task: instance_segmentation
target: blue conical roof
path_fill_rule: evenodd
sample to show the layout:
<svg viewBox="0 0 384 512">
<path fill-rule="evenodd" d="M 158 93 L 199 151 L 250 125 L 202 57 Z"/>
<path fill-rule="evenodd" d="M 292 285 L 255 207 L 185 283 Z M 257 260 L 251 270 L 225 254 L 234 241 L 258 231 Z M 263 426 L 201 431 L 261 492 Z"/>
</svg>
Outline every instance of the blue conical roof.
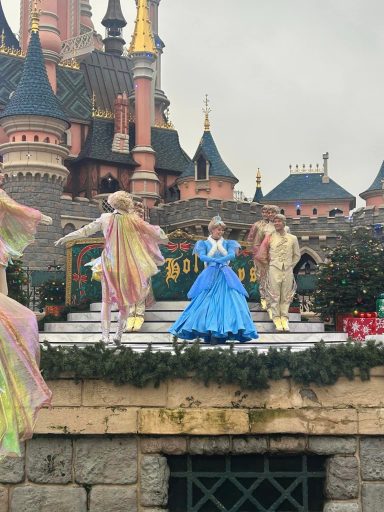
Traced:
<svg viewBox="0 0 384 512">
<path fill-rule="evenodd" d="M 257 187 L 256 190 L 253 200 L 253 202 L 260 203 L 262 203 L 263 197 L 264 197 L 263 194 L 261 187 Z"/>
<path fill-rule="evenodd" d="M 369 188 L 360 194 L 360 196 L 364 199 L 366 194 L 371 192 L 380 191 L 382 192 L 383 188 L 384 176 L 384 160 L 375 179 Z"/>
<path fill-rule="evenodd" d="M 202 155 L 210 162 L 209 177 L 224 177 L 233 179 L 237 184 L 238 180 L 224 162 L 221 157 L 210 131 L 205 131 L 196 152 L 192 162 L 186 167 L 178 179 L 182 179 L 188 177 L 195 176 L 195 163 L 200 155 Z"/>
<path fill-rule="evenodd" d="M 38 32 L 32 31 L 21 79 L 15 91 L 4 110 L 0 115 L 1 118 L 24 115 L 33 115 L 54 118 L 70 123 L 51 87 L 46 71 L 42 49 Z"/>
</svg>

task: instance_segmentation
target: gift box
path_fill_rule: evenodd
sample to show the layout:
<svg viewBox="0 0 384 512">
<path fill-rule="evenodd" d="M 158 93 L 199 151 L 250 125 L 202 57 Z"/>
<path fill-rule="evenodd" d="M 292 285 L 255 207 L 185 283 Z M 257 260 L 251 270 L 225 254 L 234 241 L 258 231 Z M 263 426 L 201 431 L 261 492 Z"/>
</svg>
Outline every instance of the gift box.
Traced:
<svg viewBox="0 0 384 512">
<path fill-rule="evenodd" d="M 384 318 L 362 318 L 350 317 L 343 320 L 343 331 L 347 333 L 348 337 L 356 341 L 365 341 L 366 336 L 380 334 L 384 334 Z"/>
</svg>

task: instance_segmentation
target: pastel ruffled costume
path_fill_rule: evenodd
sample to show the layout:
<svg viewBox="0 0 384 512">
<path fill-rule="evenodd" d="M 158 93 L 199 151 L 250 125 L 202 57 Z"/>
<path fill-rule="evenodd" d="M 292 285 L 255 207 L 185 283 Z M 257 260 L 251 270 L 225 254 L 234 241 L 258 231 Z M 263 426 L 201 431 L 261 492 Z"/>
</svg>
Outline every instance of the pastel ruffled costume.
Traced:
<svg viewBox="0 0 384 512">
<path fill-rule="evenodd" d="M 0 293 L 0 430 L 0 458 L 9 455 L 20 455 L 20 443 L 32 437 L 38 411 L 42 406 L 50 404 L 51 393 L 44 381 L 38 368 L 40 352 L 37 323 L 34 313 L 14 300 Z"/>
<path fill-rule="evenodd" d="M 259 338 L 246 301 L 248 294 L 235 273 L 229 266 L 229 261 L 236 257 L 236 252 L 240 245 L 235 241 L 221 239 L 217 242 L 210 237 L 204 241 L 198 241 L 195 246 L 194 251 L 206 264 L 206 268 L 198 277 L 188 293 L 191 302 L 178 319 L 172 326 L 169 331 L 179 338 L 189 340 L 201 338 L 208 342 L 212 341 L 221 342 L 228 340 L 235 340 L 243 342 Z M 220 264 L 211 260 L 218 259 Z"/>
<path fill-rule="evenodd" d="M 41 222 L 42 216 L 41 212 L 37 210 L 20 204 L 10 198 L 4 190 L 0 189 L 0 265 L 7 266 L 10 260 L 21 257 L 25 248 L 33 242 L 37 227 L 37 225 Z"/>
</svg>

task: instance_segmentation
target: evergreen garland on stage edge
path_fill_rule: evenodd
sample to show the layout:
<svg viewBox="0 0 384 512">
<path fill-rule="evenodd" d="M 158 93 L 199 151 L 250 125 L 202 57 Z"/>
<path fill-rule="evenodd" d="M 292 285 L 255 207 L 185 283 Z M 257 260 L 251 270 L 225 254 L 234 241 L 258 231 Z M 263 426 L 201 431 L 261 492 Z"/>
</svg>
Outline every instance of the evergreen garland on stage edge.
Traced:
<svg viewBox="0 0 384 512">
<path fill-rule="evenodd" d="M 288 349 L 283 350 L 271 349 L 266 353 L 258 353 L 256 349 L 235 352 L 232 345 L 227 349 L 218 348 L 205 350 L 198 342 L 188 346 L 184 343 L 174 343 L 174 353 L 153 351 L 150 345 L 145 352 L 135 352 L 129 347 L 106 349 L 103 345 L 97 344 L 83 348 L 75 347 L 54 347 L 45 342 L 42 348 L 41 369 L 45 379 L 52 380 L 63 378 L 86 379 L 96 379 L 112 381 L 116 384 L 130 384 L 140 388 L 150 385 L 157 387 L 163 382 L 174 379 L 184 379 L 192 377 L 196 380 L 207 384 L 233 384 L 244 390 L 249 389 L 268 389 L 268 380 L 279 380 L 289 374 L 295 383 L 306 386 L 312 383 L 323 386 L 335 384 L 341 376 L 353 380 L 357 369 L 361 380 L 368 380 L 370 376 L 370 369 L 377 366 L 384 366 L 384 346 L 371 341 L 366 344 L 356 343 L 346 343 L 328 347 L 322 342 L 304 351 L 292 352 Z"/>
<path fill-rule="evenodd" d="M 337 314 L 359 312 L 372 312 L 376 311 L 375 302 L 378 296 L 384 292 L 384 267 L 383 263 L 384 251 L 382 241 L 372 235 L 372 229 L 367 227 L 353 228 L 349 233 L 343 233 L 338 236 L 337 247 L 326 249 L 326 260 L 318 267 L 316 287 L 313 304 L 314 311 L 320 314 L 323 320 L 328 321 Z"/>
</svg>

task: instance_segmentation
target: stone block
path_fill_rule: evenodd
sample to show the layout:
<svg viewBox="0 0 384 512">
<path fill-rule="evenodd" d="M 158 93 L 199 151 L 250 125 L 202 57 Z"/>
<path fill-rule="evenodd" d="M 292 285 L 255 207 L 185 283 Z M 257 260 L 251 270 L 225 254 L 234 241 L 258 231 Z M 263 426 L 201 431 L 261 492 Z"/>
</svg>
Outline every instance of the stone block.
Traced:
<svg viewBox="0 0 384 512">
<path fill-rule="evenodd" d="M 249 428 L 248 411 L 240 409 L 202 409 L 198 408 L 158 409 L 154 408 L 150 409 L 142 408 L 139 414 L 139 433 L 144 434 L 169 435 L 176 434 L 205 435 L 219 435 L 232 434 L 232 435 L 249 433 Z"/>
<path fill-rule="evenodd" d="M 355 502 L 348 502 L 344 503 L 338 502 L 329 502 L 325 504 L 323 511 L 324 512 L 360 512 L 361 510 L 359 503 Z"/>
<path fill-rule="evenodd" d="M 225 436 L 226 437 L 195 437 L 190 439 L 189 453 L 195 455 L 199 454 L 200 455 L 226 454 L 230 452 L 230 438 Z"/>
<path fill-rule="evenodd" d="M 141 477 L 140 482 L 141 486 L 140 493 L 140 497 L 141 505 L 148 507 L 161 506 L 166 506 L 168 499 L 168 484 L 170 471 L 165 457 L 154 455 L 143 455 L 141 462 Z"/>
<path fill-rule="evenodd" d="M 137 408 L 79 407 L 56 407 L 52 409 L 45 408 L 40 411 L 35 429 L 35 434 L 125 434 L 137 432 Z"/>
<path fill-rule="evenodd" d="M 368 408 L 364 409 L 359 409 L 358 414 L 359 433 L 363 435 L 384 435 L 384 408 Z"/>
<path fill-rule="evenodd" d="M 9 484 L 19 483 L 23 481 L 25 477 L 25 446 L 23 443 L 21 446 L 21 457 L 6 457 L 0 461 L 0 482 L 3 483 L 11 483 Z"/>
<path fill-rule="evenodd" d="M 7 487 L 3 486 L 0 485 L 0 512 L 8 512 L 8 502 L 9 498 L 8 494 L 9 492 Z"/>
<path fill-rule="evenodd" d="M 58 486 L 54 485 L 46 486 L 36 486 L 27 485 L 17 487 L 11 490 L 10 501 L 10 512 L 87 512 L 87 494 L 85 489 L 80 487 Z"/>
<path fill-rule="evenodd" d="M 347 454 L 355 454 L 357 447 L 357 439 L 354 437 L 343 437 L 321 436 L 310 436 L 308 439 L 308 451 L 320 455 Z"/>
<path fill-rule="evenodd" d="M 357 458 L 353 456 L 335 456 L 327 461 L 326 494 L 328 498 L 339 500 L 343 500 L 357 498 L 359 493 L 359 471 Z"/>
<path fill-rule="evenodd" d="M 48 381 L 47 384 L 53 395 L 52 398 L 52 407 L 63 406 L 80 406 L 81 402 L 82 384 L 73 380 L 66 379 L 68 380 L 61 379 L 61 380 Z"/>
<path fill-rule="evenodd" d="M 83 406 L 116 406 L 165 407 L 167 398 L 167 384 L 161 384 L 157 389 L 153 386 L 148 386 L 144 388 L 138 388 L 131 385 L 115 385 L 110 382 L 99 380 L 85 380 L 83 387 Z"/>
<path fill-rule="evenodd" d="M 307 440 L 305 436 L 274 436 L 270 438 L 270 452 L 275 452 L 298 453 L 306 451 Z"/>
<path fill-rule="evenodd" d="M 161 453 L 169 455 L 179 455 L 187 453 L 187 438 L 183 437 L 179 437 L 167 436 L 168 437 L 154 438 L 141 438 L 140 443 L 141 453 Z"/>
<path fill-rule="evenodd" d="M 90 499 L 89 512 L 137 512 L 137 493 L 136 486 L 98 486 L 93 486 L 90 492 Z"/>
<path fill-rule="evenodd" d="M 84 439 L 78 439 L 75 443 L 75 461 L 74 465 L 76 482 L 84 484 L 132 484 L 137 482 L 137 441 L 133 438 L 116 437 L 108 439 L 104 438 Z"/>
<path fill-rule="evenodd" d="M 362 437 L 360 441 L 360 456 L 361 474 L 363 480 L 384 480 L 384 437 Z"/>
<path fill-rule="evenodd" d="M 362 512 L 383 512 L 384 496 L 384 483 L 363 483 L 362 488 Z"/>
<path fill-rule="evenodd" d="M 26 454 L 26 471 L 28 480 L 35 483 L 59 483 L 64 484 L 72 481 L 72 440 L 67 438 L 42 438 L 36 437 L 28 442 Z"/>
<path fill-rule="evenodd" d="M 234 437 L 232 441 L 232 454 L 259 454 L 267 452 L 268 448 L 267 443 L 267 437 L 260 437 L 251 436 L 247 437 Z"/>
</svg>

